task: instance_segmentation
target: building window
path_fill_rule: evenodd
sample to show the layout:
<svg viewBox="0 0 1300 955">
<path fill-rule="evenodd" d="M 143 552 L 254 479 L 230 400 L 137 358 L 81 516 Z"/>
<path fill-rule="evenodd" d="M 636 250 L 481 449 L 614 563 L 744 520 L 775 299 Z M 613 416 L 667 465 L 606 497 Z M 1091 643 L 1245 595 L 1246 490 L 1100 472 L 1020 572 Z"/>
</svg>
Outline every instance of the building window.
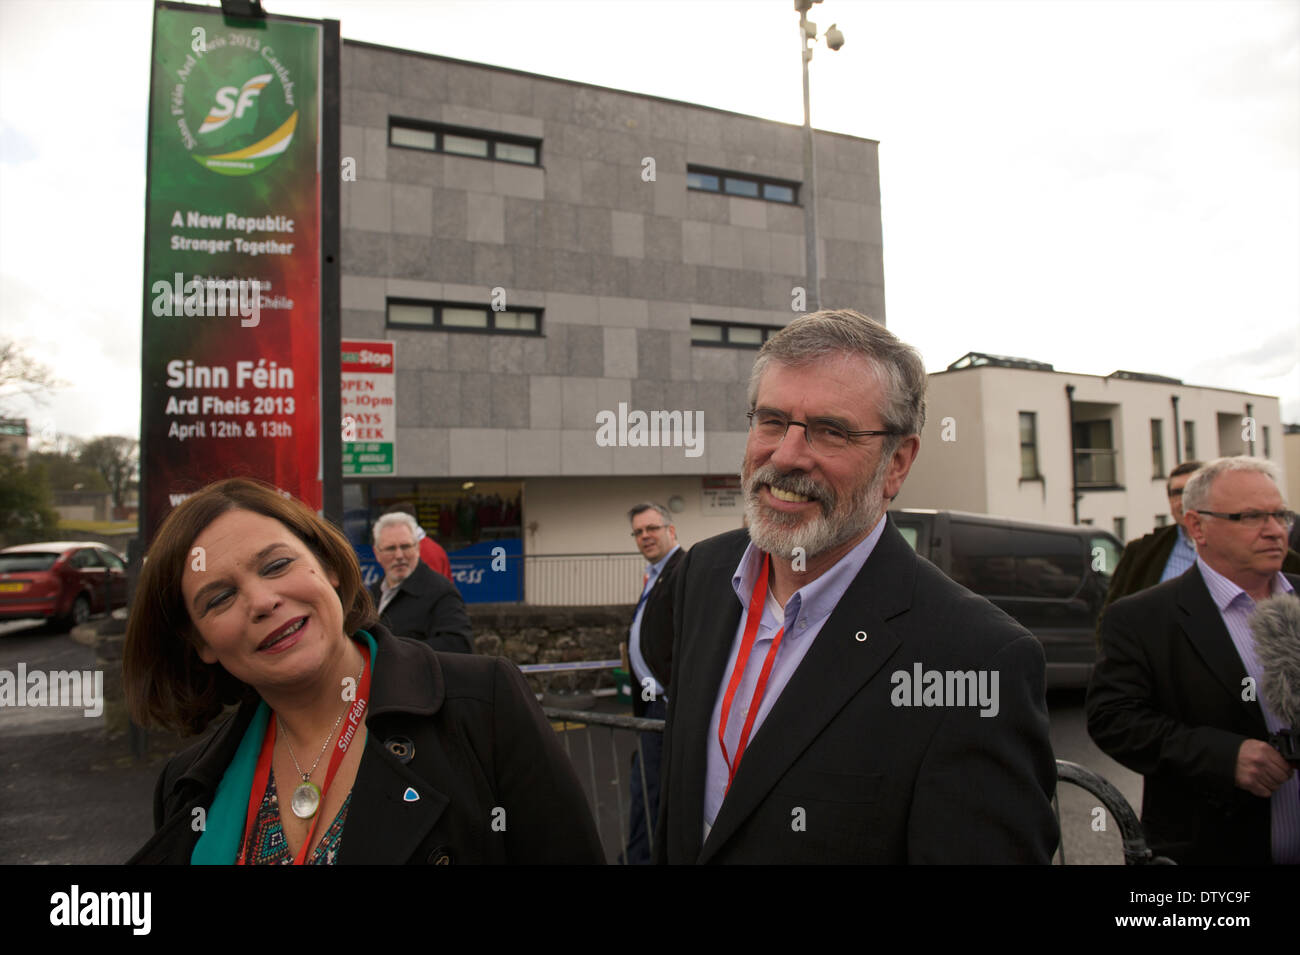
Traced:
<svg viewBox="0 0 1300 955">
<path fill-rule="evenodd" d="M 1126 541 L 1126 519 L 1122 516 L 1117 516 L 1113 518 L 1114 535 L 1121 541 Z"/>
<path fill-rule="evenodd" d="M 1155 516 L 1155 527 L 1159 528 L 1167 526 L 1171 515 L 1162 513 Z"/>
<path fill-rule="evenodd" d="M 437 330 L 453 332 L 476 332 L 481 333 L 541 335 L 542 310 L 517 308 L 499 311 L 482 305 L 389 298 L 387 302 L 387 326 L 392 328 Z"/>
<path fill-rule="evenodd" d="M 1271 459 L 1271 449 L 1270 430 L 1268 426 L 1261 426 L 1263 449 L 1263 457 L 1267 459 Z"/>
<path fill-rule="evenodd" d="M 1152 456 L 1153 478 L 1165 478 L 1162 435 L 1162 419 L 1151 419 L 1150 423 L 1151 431 L 1151 444 Z"/>
<path fill-rule="evenodd" d="M 692 345 L 741 348 L 759 348 L 769 338 L 782 328 L 778 326 L 765 326 L 692 319 Z"/>
<path fill-rule="evenodd" d="M 1037 457 L 1036 416 L 1035 412 L 1019 412 L 1019 419 L 1021 480 L 1041 480 Z"/>
<path fill-rule="evenodd" d="M 799 183 L 762 176 L 688 165 L 687 172 L 687 185 L 690 190 L 712 192 L 790 204 L 797 203 Z"/>
<path fill-rule="evenodd" d="M 1113 422 L 1108 418 L 1073 422 L 1073 448 L 1076 486 L 1080 488 L 1114 488 L 1118 486 L 1118 452 L 1113 443 Z"/>
<path fill-rule="evenodd" d="M 513 135 L 399 118 L 390 118 L 390 146 L 409 148 L 535 166 L 540 165 L 541 140 Z"/>
<path fill-rule="evenodd" d="M 1183 422 L 1184 430 L 1184 460 L 1196 460 L 1195 431 L 1194 422 L 1189 420 Z"/>
</svg>

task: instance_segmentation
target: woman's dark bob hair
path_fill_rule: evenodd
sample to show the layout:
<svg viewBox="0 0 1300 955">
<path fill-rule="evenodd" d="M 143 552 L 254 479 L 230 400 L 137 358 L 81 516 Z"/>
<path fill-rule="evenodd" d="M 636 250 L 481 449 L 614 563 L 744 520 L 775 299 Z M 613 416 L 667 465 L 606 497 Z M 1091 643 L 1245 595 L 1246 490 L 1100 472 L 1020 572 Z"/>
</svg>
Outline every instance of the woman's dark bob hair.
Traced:
<svg viewBox="0 0 1300 955">
<path fill-rule="evenodd" d="M 129 614 L 123 657 L 123 680 L 127 702 L 134 719 L 142 725 L 159 725 L 186 734 L 200 733 L 227 705 L 253 697 L 254 690 L 233 677 L 219 664 L 205 664 L 198 655 L 200 639 L 185 605 L 180 581 L 188 561 L 200 557 L 190 553 L 194 541 L 215 519 L 232 510 L 245 510 L 275 519 L 289 529 L 340 582 L 337 590 L 344 612 L 344 630 L 349 636 L 377 620 L 353 549 L 343 534 L 298 500 L 286 496 L 268 484 L 240 477 L 213 483 L 186 499 L 166 517 L 148 549 Z"/>
</svg>

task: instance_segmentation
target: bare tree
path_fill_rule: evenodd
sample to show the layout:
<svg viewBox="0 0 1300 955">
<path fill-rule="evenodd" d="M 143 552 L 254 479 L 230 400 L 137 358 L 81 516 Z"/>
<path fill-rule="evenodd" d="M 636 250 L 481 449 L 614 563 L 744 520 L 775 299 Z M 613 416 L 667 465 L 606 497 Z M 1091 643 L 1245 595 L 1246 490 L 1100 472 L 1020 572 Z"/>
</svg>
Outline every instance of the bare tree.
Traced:
<svg viewBox="0 0 1300 955">
<path fill-rule="evenodd" d="M 57 378 L 49 367 L 26 354 L 17 343 L 9 339 L 0 339 L 0 414 L 9 414 L 13 407 L 13 399 L 20 397 L 29 397 L 40 403 L 47 401 L 56 388 L 66 387 L 66 383 Z"/>
<path fill-rule="evenodd" d="M 137 440 L 123 436 L 102 436 L 87 440 L 82 446 L 79 456 L 79 463 L 94 468 L 102 475 L 110 490 L 115 507 L 121 508 L 124 504 L 126 494 L 137 478 L 139 444 Z"/>
</svg>

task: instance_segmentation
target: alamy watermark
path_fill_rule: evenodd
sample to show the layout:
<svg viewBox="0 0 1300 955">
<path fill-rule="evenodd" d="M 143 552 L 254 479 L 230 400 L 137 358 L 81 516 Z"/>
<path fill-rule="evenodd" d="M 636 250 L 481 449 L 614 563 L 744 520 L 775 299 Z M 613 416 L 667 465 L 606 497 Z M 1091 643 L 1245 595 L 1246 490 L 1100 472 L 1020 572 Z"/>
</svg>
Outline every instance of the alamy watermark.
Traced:
<svg viewBox="0 0 1300 955">
<path fill-rule="evenodd" d="M 103 713 L 103 671 L 28 670 L 25 663 L 20 662 L 16 671 L 0 670 L 0 707 L 81 707 L 86 717 L 95 718 Z"/>
<path fill-rule="evenodd" d="M 889 699 L 895 707 L 980 707 L 980 717 L 995 717 L 999 711 L 999 671 L 976 670 L 924 670 L 921 662 L 915 662 L 911 671 L 897 670 L 890 677 L 894 688 Z"/>
<path fill-rule="evenodd" d="M 596 444 L 601 447 L 683 447 L 685 456 L 691 459 L 703 455 L 704 434 L 703 411 L 629 411 L 626 402 L 619 402 L 617 411 L 603 410 L 596 413 Z"/>
<path fill-rule="evenodd" d="M 182 273 L 177 272 L 170 284 L 165 280 L 154 281 L 152 288 L 154 298 L 151 307 L 154 317 L 241 317 L 241 327 L 257 327 L 260 323 L 262 283 L 258 280 L 202 278 L 192 277 L 187 281 Z"/>
<path fill-rule="evenodd" d="M 151 930 L 151 891 L 96 892 L 82 891 L 78 884 L 72 884 L 68 892 L 57 892 L 50 896 L 51 909 L 49 917 L 51 926 L 128 926 L 134 935 L 149 935 Z"/>
</svg>

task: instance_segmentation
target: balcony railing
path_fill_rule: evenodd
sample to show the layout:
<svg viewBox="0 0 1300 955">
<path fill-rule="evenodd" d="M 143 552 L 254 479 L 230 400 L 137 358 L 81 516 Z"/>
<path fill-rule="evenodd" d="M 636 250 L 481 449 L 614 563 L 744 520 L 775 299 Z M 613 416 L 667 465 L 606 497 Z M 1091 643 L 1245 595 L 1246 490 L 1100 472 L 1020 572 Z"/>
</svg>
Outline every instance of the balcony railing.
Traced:
<svg viewBox="0 0 1300 955">
<path fill-rule="evenodd" d="M 1089 449 L 1075 448 L 1074 453 L 1075 483 L 1079 488 L 1094 487 L 1109 487 L 1117 485 L 1117 449 Z"/>
</svg>

